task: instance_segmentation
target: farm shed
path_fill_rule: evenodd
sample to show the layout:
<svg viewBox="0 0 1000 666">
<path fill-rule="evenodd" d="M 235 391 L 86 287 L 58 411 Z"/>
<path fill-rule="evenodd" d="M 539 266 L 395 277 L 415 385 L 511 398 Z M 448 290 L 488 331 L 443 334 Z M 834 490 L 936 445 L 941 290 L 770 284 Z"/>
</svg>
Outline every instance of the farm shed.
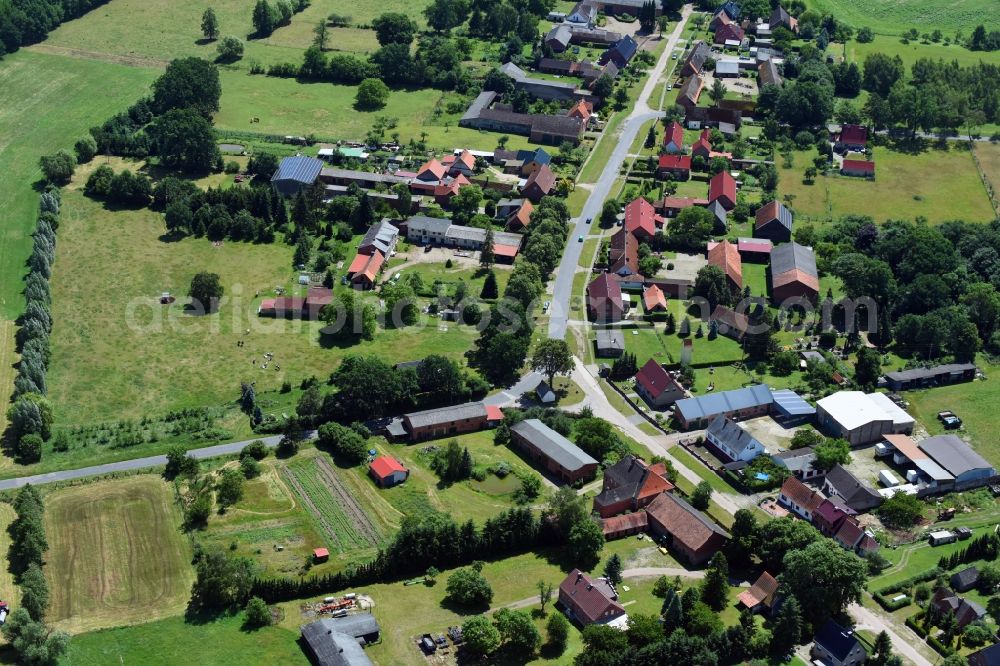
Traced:
<svg viewBox="0 0 1000 666">
<path fill-rule="evenodd" d="M 546 470 L 567 482 L 591 478 L 596 474 L 598 462 L 565 437 L 553 430 L 537 419 L 528 419 L 517 424 L 511 428 L 512 440 L 533 459 L 544 463 Z"/>
<path fill-rule="evenodd" d="M 389 456 L 381 456 L 374 459 L 369 467 L 369 473 L 375 482 L 382 488 L 388 488 L 402 483 L 408 478 L 409 472 L 400 462 L 393 457 Z"/>
<path fill-rule="evenodd" d="M 299 156 L 283 158 L 271 179 L 271 183 L 275 190 L 285 196 L 294 196 L 302 189 L 311 185 L 316 181 L 325 164 L 319 159 Z"/>
</svg>

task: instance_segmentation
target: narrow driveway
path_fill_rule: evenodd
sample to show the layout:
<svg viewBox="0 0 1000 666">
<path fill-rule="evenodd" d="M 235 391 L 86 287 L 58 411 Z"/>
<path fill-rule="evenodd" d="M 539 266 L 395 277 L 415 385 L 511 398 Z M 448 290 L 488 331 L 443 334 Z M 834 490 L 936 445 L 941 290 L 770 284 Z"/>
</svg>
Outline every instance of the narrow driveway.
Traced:
<svg viewBox="0 0 1000 666">
<path fill-rule="evenodd" d="M 922 643 L 921 639 L 907 627 L 900 628 L 895 623 L 891 623 L 872 610 L 857 604 L 853 604 L 847 609 L 849 614 L 856 623 L 856 629 L 865 629 L 877 633 L 885 631 L 891 640 L 894 651 L 900 655 L 904 660 L 917 666 L 932 666 L 933 662 L 920 653 L 913 645 Z"/>
<path fill-rule="evenodd" d="M 604 202 L 608 197 L 619 171 L 638 132 L 645 122 L 665 116 L 663 112 L 651 110 L 648 103 L 649 98 L 660 80 L 682 33 L 692 10 L 691 5 L 684 5 L 681 19 L 668 39 L 666 47 L 650 75 L 631 113 L 622 124 L 617 144 L 597 182 L 591 186 L 589 196 L 570 234 L 557 271 L 550 311 L 549 338 L 564 340 L 566 332 L 573 280 L 579 261 L 583 244 L 577 241 L 578 236 L 589 236 L 588 219 L 598 219 Z M 602 141 L 610 140 L 614 137 L 603 137 Z"/>
<path fill-rule="evenodd" d="M 70 470 L 66 470 L 4 480 L 0 480 L 0 490 L 16 489 L 27 484 L 38 485 L 103 475 L 117 472 L 132 471 L 166 465 L 166 455 L 158 455 Z M 277 435 L 195 449 L 187 452 L 189 456 L 199 460 L 221 456 L 237 454 L 248 444 L 259 439 L 272 448 L 276 447 L 282 438 Z M 309 431 L 306 439 L 314 439 L 316 435 L 315 431 Z"/>
</svg>

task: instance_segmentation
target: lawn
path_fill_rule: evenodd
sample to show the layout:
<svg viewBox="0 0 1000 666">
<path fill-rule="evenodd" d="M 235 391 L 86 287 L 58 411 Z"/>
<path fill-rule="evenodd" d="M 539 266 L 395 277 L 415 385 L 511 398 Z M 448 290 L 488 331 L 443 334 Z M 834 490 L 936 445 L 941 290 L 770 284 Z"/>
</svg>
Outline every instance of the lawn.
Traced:
<svg viewBox="0 0 1000 666">
<path fill-rule="evenodd" d="M 124 108 L 141 95 L 156 75 L 155 71 L 87 61 L 65 59 L 23 50 L 6 56 L 0 69 L 0 89 L 4 89 L 5 99 L 18 101 L 0 105 L 0 160 L 6 170 L 0 185 L 0 277 L 0 319 L 14 320 L 23 308 L 21 276 L 31 247 L 30 233 L 34 230 L 39 197 L 31 185 L 42 176 L 38 164 L 39 157 L 62 148 L 71 148 L 74 141 L 91 127 Z"/>
<path fill-rule="evenodd" d="M 224 130 L 249 131 L 281 135 L 292 134 L 315 134 L 321 137 L 362 141 L 378 116 L 398 119 L 398 126 L 387 133 L 398 132 L 403 143 L 412 139 L 420 141 L 422 131 L 426 133 L 428 146 L 433 149 L 450 151 L 457 146 L 483 150 L 494 150 L 500 134 L 458 127 L 458 123 L 470 99 L 456 93 L 429 89 L 393 89 L 385 107 L 377 111 L 358 111 L 353 107 L 356 87 L 326 83 L 306 83 L 288 79 L 249 75 L 240 70 L 222 70 L 221 75 L 222 91 L 221 108 L 215 119 L 217 128 Z M 509 135 L 508 149 L 526 148 L 530 145 L 526 136 Z M 446 107 L 451 100 L 461 103 L 456 113 L 448 113 Z M 258 123 L 249 124 L 250 117 L 260 118 Z"/>
<path fill-rule="evenodd" d="M 906 392 L 905 396 L 910 404 L 908 410 L 932 435 L 944 432 L 936 416 L 940 410 L 953 410 L 963 419 L 963 429 L 959 434 L 970 439 L 973 447 L 996 466 L 1000 466 L 1000 445 L 995 434 L 1000 430 L 1000 414 L 997 409 L 1000 399 L 1000 375 L 994 375 L 1000 368 L 981 362 L 980 366 L 990 379 L 930 389 Z"/>
<path fill-rule="evenodd" d="M 1000 52 L 969 51 L 965 46 L 953 43 L 949 45 L 912 41 L 908 44 L 902 44 L 898 37 L 878 35 L 871 43 L 860 43 L 855 40 L 848 41 L 846 55 L 848 60 L 857 62 L 860 67 L 870 53 L 882 53 L 892 57 L 899 55 L 909 71 L 915 61 L 922 58 L 934 60 L 942 59 L 948 62 L 957 61 L 960 66 L 971 66 L 983 62 L 997 64 L 1000 60 Z M 828 52 L 838 57 L 844 55 L 843 44 L 831 44 Z M 968 34 L 976 24 L 974 23 L 962 28 Z M 902 31 L 909 28 L 903 26 Z M 928 28 L 920 27 L 922 31 Z"/>
<path fill-rule="evenodd" d="M 75 424 L 161 413 L 173 408 L 222 404 L 236 399 L 240 381 L 256 381 L 258 393 L 313 375 L 324 377 L 348 354 L 374 354 L 394 363 L 422 357 L 431 350 L 458 360 L 472 344 L 476 330 L 454 324 L 440 331 L 435 320 L 403 329 L 379 330 L 374 340 L 348 344 L 319 334 L 320 322 L 261 320 L 255 315 L 259 300 L 281 284 L 295 294 L 290 247 L 281 243 L 266 245 L 227 243 L 217 248 L 203 238 L 164 243 L 162 216 L 149 210 L 112 212 L 76 192 L 66 192 L 60 231 L 60 249 L 53 280 L 53 356 L 48 380 L 58 422 Z M 204 269 L 218 273 L 230 299 L 221 305 L 219 314 L 197 318 L 183 313 L 183 298 L 193 274 Z M 181 297 L 176 304 L 164 309 L 155 300 L 163 290 Z M 259 365 L 265 351 L 274 353 L 273 363 L 264 371 Z M 243 348 L 235 345 L 249 328 Z"/>
<path fill-rule="evenodd" d="M 309 660 L 297 642 L 299 635 L 297 626 L 283 627 L 275 626 L 252 631 L 243 630 L 243 613 L 212 620 L 185 622 L 184 617 L 174 617 L 139 625 L 80 634 L 73 637 L 68 653 L 61 663 L 73 666 L 94 666 L 112 664 L 192 663 L 210 664 L 233 663 L 267 663 L 308 666 Z"/>
<path fill-rule="evenodd" d="M 13 383 L 16 375 L 15 364 L 19 358 L 16 352 L 15 325 L 13 321 L 0 317 L 0 404 L 7 405 L 13 390 Z M 0 415 L 0 433 L 6 426 L 6 409 Z"/>
<path fill-rule="evenodd" d="M 984 176 L 993 189 L 995 199 L 1000 195 L 1000 144 L 990 143 L 975 143 L 975 155 L 978 160 L 980 168 Z"/>
<path fill-rule="evenodd" d="M 51 598 L 48 617 L 59 628 L 75 633 L 94 629 L 149 621 L 183 612 L 187 603 L 193 578 L 189 543 L 179 530 L 180 518 L 170 485 L 159 477 L 140 475 L 120 480 L 99 482 L 57 490 L 46 497 L 46 531 L 49 547 L 45 569 L 50 582 Z"/>
<path fill-rule="evenodd" d="M 951 37 L 955 29 L 961 29 L 967 36 L 975 25 L 986 22 L 988 29 L 998 27 L 996 16 L 982 12 L 983 4 L 974 0 L 900 0 L 896 2 L 872 2 L 865 0 L 809 0 L 808 6 L 822 13 L 828 13 L 856 28 L 866 26 L 882 34 L 899 35 L 913 27 L 923 32 L 937 28 L 947 32 Z"/>
<path fill-rule="evenodd" d="M 16 608 L 20 599 L 19 588 L 15 585 L 14 575 L 4 566 L 0 574 L 0 599 L 8 602 L 12 607 Z M 0 503 L 0 552 L 7 553 L 11 545 L 11 540 L 8 528 L 16 517 L 16 513 L 11 505 L 6 503 Z"/>
<path fill-rule="evenodd" d="M 812 163 L 813 151 L 796 152 L 792 169 L 784 169 L 779 158 L 780 176 L 779 193 L 794 196 L 792 207 L 799 216 L 824 220 L 835 219 L 846 214 L 866 214 L 881 222 L 890 219 L 911 219 L 922 216 L 932 223 L 961 219 L 974 222 L 990 220 L 993 216 L 990 202 L 971 156 L 966 149 L 951 146 L 944 150 L 930 147 L 917 154 L 899 152 L 886 147 L 875 147 L 874 152 L 877 174 L 875 181 L 836 175 L 818 177 L 813 185 L 803 184 L 803 171 Z"/>
<path fill-rule="evenodd" d="M 640 366 L 652 357 L 661 363 L 670 365 L 680 363 L 683 340 L 675 334 L 666 336 L 663 324 L 657 324 L 655 328 L 643 328 L 623 329 L 626 351 L 635 354 L 637 362 Z M 724 364 L 742 359 L 742 349 L 738 343 L 724 336 L 717 336 L 715 340 L 709 340 L 707 334 L 707 324 L 701 324 L 706 333 L 701 339 L 694 336 L 699 323 L 692 319 L 692 363 L 697 365 L 712 364 Z"/>
</svg>

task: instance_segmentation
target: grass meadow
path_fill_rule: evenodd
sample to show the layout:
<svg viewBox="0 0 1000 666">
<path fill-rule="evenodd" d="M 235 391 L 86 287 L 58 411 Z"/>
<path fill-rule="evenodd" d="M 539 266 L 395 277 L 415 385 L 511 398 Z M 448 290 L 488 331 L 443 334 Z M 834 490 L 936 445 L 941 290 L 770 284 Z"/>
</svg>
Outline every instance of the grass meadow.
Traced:
<svg viewBox="0 0 1000 666">
<path fill-rule="evenodd" d="M 846 48 L 841 44 L 831 44 L 827 52 L 836 56 L 846 55 L 848 61 L 856 61 L 860 67 L 868 55 L 877 52 L 893 57 L 898 55 L 904 63 L 908 70 L 916 60 L 923 58 L 935 60 L 942 59 L 947 62 L 957 61 L 960 66 L 970 66 L 983 62 L 995 64 L 1000 63 L 1000 52 L 971 51 L 964 46 L 954 42 L 950 44 L 914 41 L 904 45 L 897 36 L 876 35 L 872 42 L 862 44 L 853 39 L 847 43 Z M 970 33 L 975 24 L 969 24 L 965 31 Z M 920 26 L 921 31 L 928 29 Z M 947 36 L 953 36 L 950 32 Z M 901 30 L 909 29 L 905 27 Z"/>
<path fill-rule="evenodd" d="M 958 28 L 967 36 L 976 25 L 984 22 L 988 29 L 1000 26 L 997 15 L 984 10 L 984 4 L 975 0 L 905 0 L 873 2 L 869 0 L 808 0 L 809 7 L 823 13 L 829 13 L 856 28 L 867 26 L 879 34 L 899 35 L 913 27 L 922 32 L 940 29 L 951 37 Z"/>
<path fill-rule="evenodd" d="M 795 196 L 791 206 L 798 215 L 822 221 L 835 219 L 846 214 L 866 214 L 881 222 L 891 219 L 911 219 L 922 216 L 932 223 L 958 219 L 983 222 L 993 219 L 992 207 L 971 155 L 967 149 L 950 146 L 946 150 L 930 146 L 917 154 L 900 152 L 884 146 L 874 147 L 875 181 L 837 175 L 819 176 L 812 185 L 803 183 L 804 170 L 811 165 L 814 151 L 796 151 L 792 169 L 785 169 L 779 158 L 779 194 Z"/>
<path fill-rule="evenodd" d="M 1000 144 L 988 143 L 976 143 L 974 148 L 976 157 L 983 175 L 990 184 L 994 193 L 994 197 L 1000 196 Z"/>
<path fill-rule="evenodd" d="M 23 51 L 6 56 L 0 64 L 0 87 L 9 103 L 0 105 L 0 163 L 5 165 L 5 175 L 0 184 L 0 319 L 14 320 L 24 307 L 21 292 L 24 263 L 29 255 L 37 211 L 37 193 L 32 186 L 41 176 L 38 158 L 62 148 L 68 148 L 91 127 L 128 105 L 142 94 L 155 76 L 155 71 L 82 60 L 69 62 L 62 58 Z"/>
<path fill-rule="evenodd" d="M 161 216 L 149 210 L 110 211 L 74 190 L 64 194 L 59 256 L 52 282 L 54 326 L 49 395 L 60 422 L 77 424 L 161 413 L 173 408 L 225 403 L 235 399 L 241 381 L 257 381 L 258 392 L 277 389 L 286 379 L 296 383 L 312 375 L 326 377 L 347 354 L 373 354 L 393 362 L 422 358 L 429 348 L 458 360 L 471 346 L 477 332 L 471 327 L 450 325 L 443 331 L 433 319 L 422 326 L 378 331 L 373 341 L 332 340 L 319 334 L 320 322 L 257 319 L 258 301 L 282 285 L 295 294 L 292 248 L 280 243 L 265 245 L 230 243 L 217 247 L 205 239 L 190 238 L 171 243 L 159 239 L 164 230 Z M 191 276 L 205 269 L 219 274 L 231 301 L 222 304 L 217 314 L 199 317 L 184 314 L 183 305 Z M 160 292 L 173 292 L 180 300 L 166 308 L 157 304 Z M 275 354 L 266 371 L 260 367 L 264 352 Z"/>
<path fill-rule="evenodd" d="M 50 580 L 51 598 L 48 617 L 59 628 L 75 633 L 99 628 L 144 622 L 181 613 L 186 606 L 193 577 L 188 542 L 178 529 L 180 518 L 169 484 L 159 477 L 140 475 L 125 479 L 98 482 L 57 490 L 46 496 L 46 532 L 50 546 L 45 569 Z"/>
</svg>

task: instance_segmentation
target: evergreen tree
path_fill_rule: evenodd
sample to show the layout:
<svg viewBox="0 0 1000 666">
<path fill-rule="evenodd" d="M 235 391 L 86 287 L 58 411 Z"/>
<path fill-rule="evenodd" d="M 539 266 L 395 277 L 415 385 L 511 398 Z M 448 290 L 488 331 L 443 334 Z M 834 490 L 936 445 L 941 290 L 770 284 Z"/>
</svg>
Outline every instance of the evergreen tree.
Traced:
<svg viewBox="0 0 1000 666">
<path fill-rule="evenodd" d="M 623 567 L 620 556 L 616 553 L 611 556 L 604 568 L 604 576 L 614 585 L 621 584 Z"/>
<path fill-rule="evenodd" d="M 480 298 L 487 299 L 494 299 L 498 297 L 499 293 L 497 279 L 495 274 L 491 269 L 486 278 L 482 290 L 480 294 Z"/>
<path fill-rule="evenodd" d="M 800 604 L 794 596 L 789 595 L 783 601 L 773 629 L 771 647 L 774 654 L 779 655 L 785 655 L 796 645 L 800 642 L 803 624 Z"/>
<path fill-rule="evenodd" d="M 668 589 L 661 608 L 661 613 L 665 633 L 669 636 L 674 631 L 682 627 L 683 623 L 683 610 L 682 599 L 673 587 Z"/>
<path fill-rule="evenodd" d="M 487 228 L 483 248 L 480 257 L 480 265 L 489 270 L 495 263 L 494 240 L 494 236 L 492 228 Z"/>
<path fill-rule="evenodd" d="M 682 320 L 678 334 L 679 337 L 684 338 L 690 336 L 691 325 L 689 317 L 686 317 Z"/>
<path fill-rule="evenodd" d="M 473 463 L 471 455 L 467 447 L 464 447 L 458 469 L 458 478 L 463 479 L 467 479 L 472 476 L 473 468 Z"/>
<path fill-rule="evenodd" d="M 709 566 L 701 586 L 701 596 L 703 601 L 716 611 L 722 611 L 728 603 L 729 583 L 729 569 L 727 560 L 724 554 L 720 551 L 711 558 Z"/>
</svg>

